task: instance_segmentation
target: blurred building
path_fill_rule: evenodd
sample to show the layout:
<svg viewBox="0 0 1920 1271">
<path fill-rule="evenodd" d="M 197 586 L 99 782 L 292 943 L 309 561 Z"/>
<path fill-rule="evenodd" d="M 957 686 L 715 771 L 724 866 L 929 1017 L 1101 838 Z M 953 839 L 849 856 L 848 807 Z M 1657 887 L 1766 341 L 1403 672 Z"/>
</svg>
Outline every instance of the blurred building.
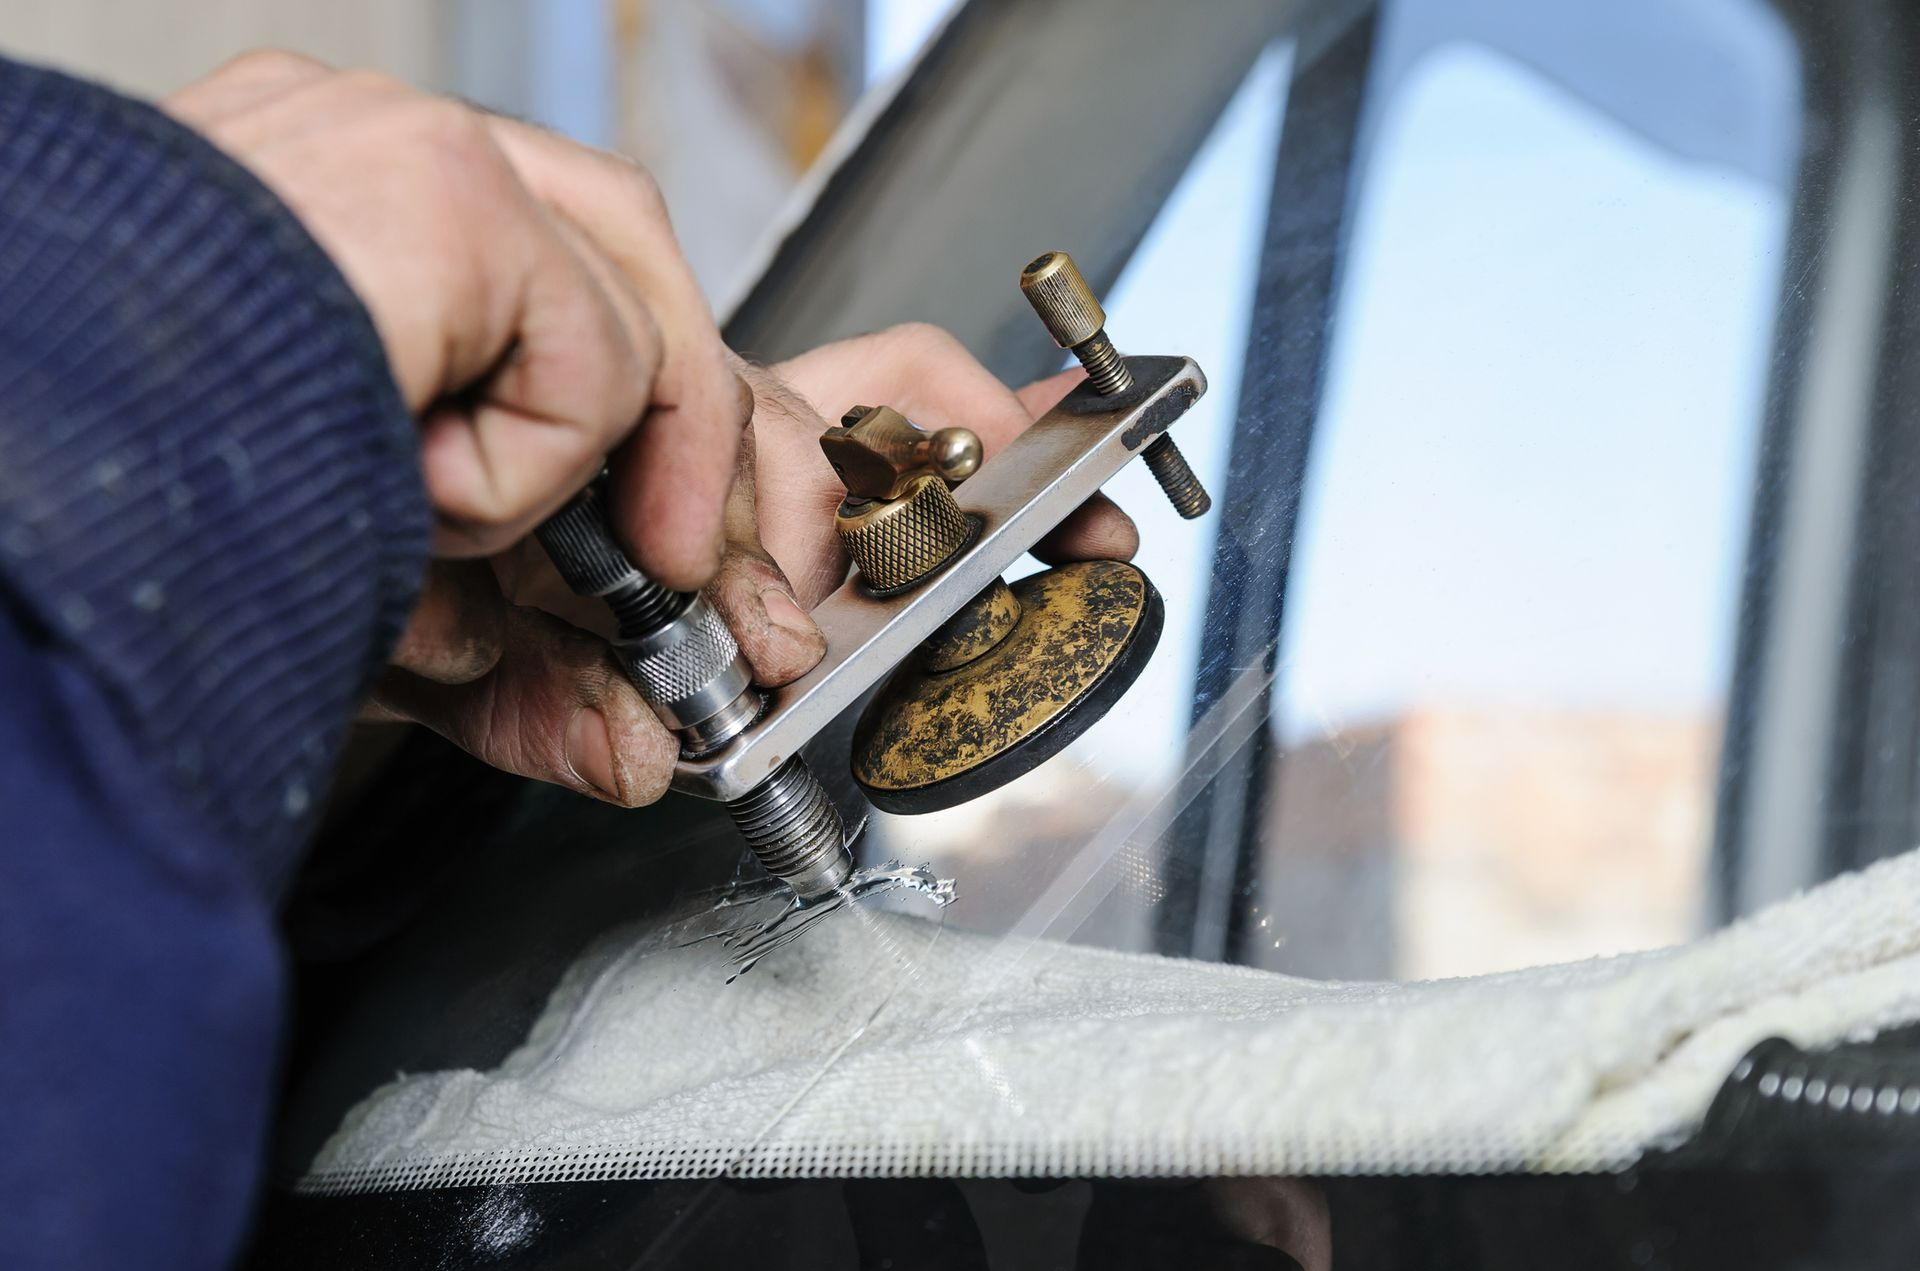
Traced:
<svg viewBox="0 0 1920 1271">
<path fill-rule="evenodd" d="M 1718 720 L 1702 717 L 1554 712 L 1479 707 L 1413 710 L 1380 725 L 1330 734 L 1290 749 L 1280 758 L 1262 836 L 1261 892 L 1248 940 L 1254 964 L 1299 974 L 1343 978 L 1428 978 L 1481 972 L 1664 945 L 1692 936 L 1700 918 L 1719 732 Z"/>
<path fill-rule="evenodd" d="M 724 309 L 760 269 L 759 253 L 788 199 L 864 88 L 865 0 L 615 0 L 614 128 L 605 143 L 641 161 L 662 185 L 683 248 L 710 297 Z"/>
</svg>

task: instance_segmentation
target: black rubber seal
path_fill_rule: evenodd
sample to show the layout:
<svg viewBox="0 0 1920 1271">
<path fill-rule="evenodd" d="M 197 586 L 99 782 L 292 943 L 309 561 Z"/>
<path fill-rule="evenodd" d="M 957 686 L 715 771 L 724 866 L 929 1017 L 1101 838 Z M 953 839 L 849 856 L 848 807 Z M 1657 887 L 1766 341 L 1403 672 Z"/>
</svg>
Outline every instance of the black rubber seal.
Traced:
<svg viewBox="0 0 1920 1271">
<path fill-rule="evenodd" d="M 876 790 L 854 779 L 863 794 L 878 810 L 901 815 L 918 815 L 948 809 L 982 796 L 1029 772 L 1062 750 L 1105 716 L 1133 684 L 1154 653 L 1164 626 L 1164 600 L 1145 574 L 1141 575 L 1146 591 L 1144 613 L 1116 659 L 1080 698 L 1019 742 L 976 767 L 934 783 L 909 789 Z M 855 731 L 856 738 L 867 731 L 868 722 L 864 717 Z"/>
</svg>

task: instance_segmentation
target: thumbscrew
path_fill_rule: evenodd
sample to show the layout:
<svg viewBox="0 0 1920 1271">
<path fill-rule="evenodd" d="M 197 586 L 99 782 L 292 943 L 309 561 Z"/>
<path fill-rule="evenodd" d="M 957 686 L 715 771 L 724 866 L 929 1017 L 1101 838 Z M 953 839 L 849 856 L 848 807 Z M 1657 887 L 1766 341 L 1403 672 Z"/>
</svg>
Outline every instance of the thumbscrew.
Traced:
<svg viewBox="0 0 1920 1271">
<path fill-rule="evenodd" d="M 1105 332 L 1106 313 L 1068 253 L 1055 251 L 1041 255 L 1024 267 L 1020 287 L 1058 346 L 1071 350 L 1088 372 L 1088 385 L 1102 397 L 1113 397 L 1131 390 L 1134 382 L 1127 365 Z M 1169 435 L 1162 433 L 1141 453 L 1143 459 L 1180 517 L 1196 520 L 1210 509 L 1212 500 Z"/>
</svg>

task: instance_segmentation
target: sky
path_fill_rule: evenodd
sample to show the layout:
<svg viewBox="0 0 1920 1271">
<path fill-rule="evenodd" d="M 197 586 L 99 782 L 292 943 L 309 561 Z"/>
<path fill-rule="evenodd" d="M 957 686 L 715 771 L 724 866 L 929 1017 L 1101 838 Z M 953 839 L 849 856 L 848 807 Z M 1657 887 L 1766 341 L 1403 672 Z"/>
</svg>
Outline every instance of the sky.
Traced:
<svg viewBox="0 0 1920 1271">
<path fill-rule="evenodd" d="M 1433 52 L 1403 85 L 1379 136 L 1338 317 L 1338 335 L 1298 542 L 1281 706 L 1289 723 L 1383 714 L 1416 699 L 1530 701 L 1563 706 L 1691 711 L 1715 708 L 1725 693 L 1785 215 L 1780 191 L 1725 168 L 1675 159 L 1518 66 L 1476 46 L 1454 46 Z"/>
<path fill-rule="evenodd" d="M 887 79 L 903 70 L 950 12 L 958 6 L 958 0 L 870 0 L 867 6 L 866 65 L 869 85 Z"/>
</svg>

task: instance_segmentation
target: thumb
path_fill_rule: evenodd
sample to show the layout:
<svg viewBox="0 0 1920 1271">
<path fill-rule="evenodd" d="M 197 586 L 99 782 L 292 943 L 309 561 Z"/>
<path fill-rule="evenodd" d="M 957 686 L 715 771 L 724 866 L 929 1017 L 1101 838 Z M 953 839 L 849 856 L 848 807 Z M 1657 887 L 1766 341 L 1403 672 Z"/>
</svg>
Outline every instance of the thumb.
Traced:
<svg viewBox="0 0 1920 1271">
<path fill-rule="evenodd" d="M 653 802 L 666 791 L 678 753 L 677 742 L 625 676 L 604 640 L 532 608 L 507 606 L 502 621 L 499 657 L 487 672 L 465 683 L 441 683 L 404 669 L 389 670 L 372 697 L 383 711 L 423 724 L 493 767 L 561 785 L 625 807 Z"/>
</svg>

